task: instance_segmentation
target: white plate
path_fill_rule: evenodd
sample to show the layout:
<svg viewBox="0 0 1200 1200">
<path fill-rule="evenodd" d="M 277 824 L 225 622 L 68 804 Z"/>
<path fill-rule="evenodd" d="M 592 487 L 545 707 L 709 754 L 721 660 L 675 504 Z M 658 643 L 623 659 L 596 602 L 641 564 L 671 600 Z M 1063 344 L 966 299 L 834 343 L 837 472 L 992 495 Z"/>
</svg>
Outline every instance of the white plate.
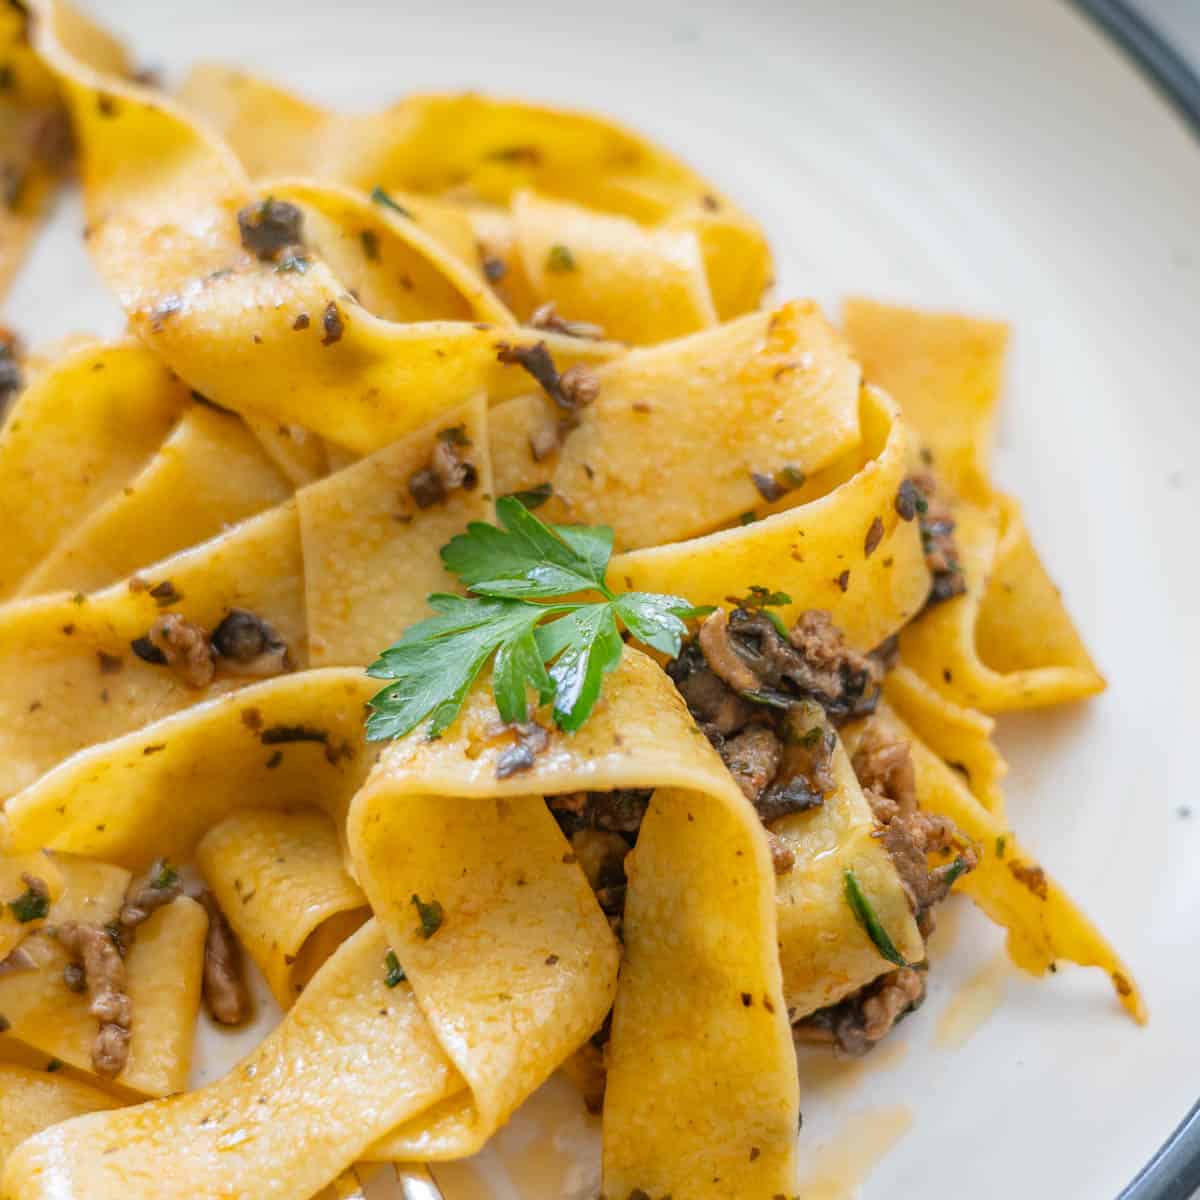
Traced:
<svg viewBox="0 0 1200 1200">
<path fill-rule="evenodd" d="M 1016 330 L 996 466 L 1000 481 L 1024 499 L 1036 538 L 1112 687 L 1092 704 L 1001 721 L 1013 824 L 1125 953 L 1148 996 L 1152 1024 L 1140 1031 L 1121 1015 L 1100 973 L 1065 970 L 1041 983 L 1008 976 L 1005 1004 L 956 1052 L 938 1044 L 944 1012 L 962 981 L 996 957 L 1002 939 L 972 911 L 963 912 L 932 975 L 930 1000 L 873 1067 L 838 1073 L 805 1066 L 803 1147 L 808 1175 L 831 1158 L 819 1148 L 848 1134 L 860 1147 L 898 1135 L 864 1187 L 867 1197 L 970 1194 L 974 1198 L 1111 1196 L 1132 1177 L 1200 1093 L 1200 870 L 1200 813 L 1194 745 L 1200 737 L 1197 536 L 1200 507 L 1200 154 L 1179 120 L 1096 30 L 1066 4 L 1035 0 L 909 0 L 905 3 L 672 0 L 611 0 L 585 6 L 554 0 L 439 0 L 434 4 L 213 0 L 201 6 L 106 0 L 103 17 L 174 79 L 197 57 L 234 60 L 337 105 L 369 109 L 410 88 L 467 86 L 590 107 L 625 118 L 689 158 L 762 219 L 778 253 L 782 293 L 813 294 L 833 308 L 847 292 L 1006 317 Z M 80 328 L 114 334 L 123 322 L 96 282 L 78 241 L 80 212 L 68 203 L 6 305 L 6 318 L 37 340 Z M 594 1138 L 572 1097 L 560 1091 L 538 1105 L 543 1122 L 517 1121 L 486 1159 L 501 1197 L 595 1194 Z M 485 1195 L 478 1172 L 461 1167 L 438 1172 L 448 1198 Z M 204 1036 L 202 1074 L 211 1076 L 232 1050 Z M 811 1198 L 845 1194 L 844 1180 L 807 1191 Z"/>
</svg>

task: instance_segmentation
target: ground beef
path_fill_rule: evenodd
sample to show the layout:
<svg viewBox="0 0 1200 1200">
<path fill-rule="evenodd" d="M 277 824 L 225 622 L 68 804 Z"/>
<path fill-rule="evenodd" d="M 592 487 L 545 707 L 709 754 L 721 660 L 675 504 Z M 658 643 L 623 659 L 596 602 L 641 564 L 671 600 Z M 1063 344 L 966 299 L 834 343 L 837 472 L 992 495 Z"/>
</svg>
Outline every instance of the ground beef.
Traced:
<svg viewBox="0 0 1200 1200">
<path fill-rule="evenodd" d="M 783 756 L 783 745 L 775 733 L 767 726 L 757 726 L 742 732 L 721 746 L 721 754 L 736 783 L 750 802 L 756 804 L 775 776 Z"/>
<path fill-rule="evenodd" d="M 832 759 L 836 744 L 836 735 L 826 725 L 818 707 L 811 705 L 790 710 L 783 723 L 784 747 L 780 764 L 774 778 L 757 799 L 755 805 L 761 819 L 767 824 L 787 815 L 820 806 L 837 785 L 832 773 Z"/>
<path fill-rule="evenodd" d="M 927 936 L 933 930 L 933 907 L 947 896 L 955 877 L 977 865 L 977 855 L 949 819 L 919 810 L 909 741 L 890 737 L 872 724 L 867 727 L 853 758 L 854 769 L 878 823 L 877 833 L 892 859 L 922 933 Z M 929 854 L 956 852 L 955 860 L 929 870 Z"/>
<path fill-rule="evenodd" d="M 473 491 L 478 484 L 478 471 L 475 465 L 462 455 L 461 446 L 469 444 L 448 436 L 439 437 L 431 454 L 429 465 L 415 472 L 410 478 L 408 488 L 410 495 L 419 508 L 426 509 L 442 501 L 455 490 Z"/>
<path fill-rule="evenodd" d="M 157 859 L 142 878 L 131 883 L 119 914 L 119 923 L 126 930 L 131 931 L 147 920 L 152 913 L 172 902 L 183 890 L 178 874 L 169 865 L 165 859 Z"/>
<path fill-rule="evenodd" d="M 762 605 L 742 599 L 732 611 L 715 610 L 666 668 L 699 725 L 718 750 L 745 796 L 753 803 L 764 824 L 822 804 L 835 785 L 831 767 L 837 737 L 826 721 L 873 711 L 889 658 L 887 646 L 867 657 L 848 647 L 827 612 L 805 611 L 786 636 Z M 751 592 L 769 597 L 769 589 L 757 588 Z"/>
<path fill-rule="evenodd" d="M 594 828 L 602 831 L 635 835 L 640 827 L 652 792 L 647 789 L 619 789 L 611 792 L 579 792 L 551 796 L 546 799 L 560 826 L 569 837 L 582 828 Z"/>
<path fill-rule="evenodd" d="M 822 705 L 833 719 L 866 715 L 874 711 L 879 695 L 880 670 L 876 661 L 855 651 L 846 645 L 843 636 L 827 611 L 809 610 L 802 614 L 789 632 L 789 642 L 800 654 L 805 667 L 788 678 L 802 691 Z"/>
<path fill-rule="evenodd" d="M 192 687 L 201 688 L 211 684 L 215 671 L 215 656 L 208 632 L 200 626 L 187 621 L 176 612 L 160 616 L 151 626 L 146 638 L 151 646 L 161 654 L 165 663 L 182 679 Z"/>
<path fill-rule="evenodd" d="M 224 915 L 211 891 L 204 889 L 196 897 L 206 910 L 209 920 L 205 944 L 203 975 L 203 997 L 210 1013 L 218 1023 L 229 1026 L 241 1024 L 249 1018 L 252 1012 L 251 1000 L 244 978 L 241 950 Z"/>
<path fill-rule="evenodd" d="M 303 236 L 303 213 L 293 204 L 268 198 L 244 207 L 238 213 L 239 230 L 243 246 L 265 261 L 274 260 L 287 248 L 301 244 Z"/>
<path fill-rule="evenodd" d="M 954 536 L 956 523 L 949 507 L 935 499 L 936 483 L 931 475 L 924 474 L 913 477 L 910 482 L 920 495 L 920 530 L 926 564 L 932 576 L 931 590 L 926 602 L 926 608 L 965 592 L 966 584 Z"/>
<path fill-rule="evenodd" d="M 67 921 L 56 929 L 59 942 L 81 967 L 89 998 L 89 1011 L 100 1023 L 92 1048 L 92 1067 L 102 1078 L 113 1078 L 119 1074 L 127 1062 L 133 1010 L 127 993 L 124 963 L 116 942 L 108 931 L 92 924 Z"/>
<path fill-rule="evenodd" d="M 924 972 L 910 967 L 902 967 L 883 975 L 836 1004 L 817 1011 L 796 1023 L 794 1030 L 797 1041 L 833 1045 L 838 1052 L 849 1057 L 859 1057 L 874 1047 L 903 1016 L 919 1007 L 925 996 Z"/>
</svg>

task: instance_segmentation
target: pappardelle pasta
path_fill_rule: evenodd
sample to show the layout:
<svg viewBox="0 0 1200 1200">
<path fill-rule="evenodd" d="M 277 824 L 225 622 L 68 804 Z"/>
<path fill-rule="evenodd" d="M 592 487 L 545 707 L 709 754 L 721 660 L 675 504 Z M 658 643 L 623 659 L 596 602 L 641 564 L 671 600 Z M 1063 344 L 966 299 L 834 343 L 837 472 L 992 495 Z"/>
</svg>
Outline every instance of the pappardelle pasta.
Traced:
<svg viewBox="0 0 1200 1200">
<path fill-rule="evenodd" d="M 1010 497 L 992 486 L 988 457 L 1008 331 L 999 323 L 849 299 L 839 326 L 809 300 L 770 301 L 771 256 L 762 232 L 731 200 L 662 149 L 600 117 L 477 95 L 418 95 L 366 117 L 328 112 L 245 73 L 201 66 L 176 96 L 132 74 L 119 47 L 61 0 L 30 0 L 3 11 L 1 287 L 62 168 L 29 131 L 69 121 L 78 151 L 90 255 L 129 319 L 129 336 L 40 357 L 0 345 L 0 493 L 7 518 L 0 530 L 0 833 L 0 1196 L 12 1200 L 352 1195 L 356 1164 L 444 1162 L 474 1154 L 555 1071 L 564 1070 L 603 1122 L 603 1195 L 611 1200 L 793 1197 L 803 1084 L 798 1041 L 846 1058 L 867 1053 L 923 1001 L 937 908 L 960 891 L 1004 929 L 1013 961 L 1036 975 L 1067 962 L 1100 968 L 1135 1021 L 1147 1017 L 1136 983 L 1115 952 L 1008 826 L 994 714 L 1085 699 L 1105 687 Z M 196 1021 L 238 1027 L 252 1014 L 251 968 L 284 1013 L 276 1028 L 222 1079 L 188 1091 Z"/>
</svg>

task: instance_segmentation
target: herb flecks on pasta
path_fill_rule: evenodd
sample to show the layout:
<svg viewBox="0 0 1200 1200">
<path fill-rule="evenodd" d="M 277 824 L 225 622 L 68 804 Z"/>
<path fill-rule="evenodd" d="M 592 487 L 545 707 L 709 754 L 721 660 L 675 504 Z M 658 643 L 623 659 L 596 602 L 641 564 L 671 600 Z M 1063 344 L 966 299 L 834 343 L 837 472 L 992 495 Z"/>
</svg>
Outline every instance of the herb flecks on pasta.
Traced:
<svg viewBox="0 0 1200 1200">
<path fill-rule="evenodd" d="M 372 114 L 332 113 L 243 72 L 201 67 L 175 98 L 127 74 L 125 54 L 60 0 L 0 5 L 11 60 L 0 72 L 0 288 L 59 178 L 27 137 L 70 114 L 83 161 L 88 250 L 138 338 L 39 356 L 0 330 L 0 600 L 0 786 L 6 837 L 0 860 L 0 1028 L 40 1069 L 0 1068 L 0 1191 L 12 1200 L 122 1200 L 152 1180 L 164 1200 L 233 1195 L 315 1195 L 360 1162 L 446 1160 L 475 1154 L 556 1069 L 585 1064 L 589 1104 L 603 1107 L 604 1194 L 709 1200 L 792 1194 L 800 1097 L 795 1040 L 864 1054 L 923 1001 L 936 907 L 958 891 L 1006 930 L 1012 959 L 1036 975 L 1065 960 L 1101 969 L 1135 1020 L 1146 1012 L 1130 972 L 1007 821 L 992 713 L 1087 697 L 1104 687 L 1013 501 L 992 487 L 988 461 L 1008 329 L 1000 323 L 850 300 L 839 327 L 811 300 L 764 301 L 774 270 L 764 234 L 732 201 L 663 149 L 604 118 L 477 94 L 412 96 Z M 252 1014 L 242 956 L 263 976 L 284 1017 L 224 1079 L 185 1092 L 200 1005 L 230 1025 Z M 114 1077 L 117 1102 L 79 1077 Z"/>
</svg>

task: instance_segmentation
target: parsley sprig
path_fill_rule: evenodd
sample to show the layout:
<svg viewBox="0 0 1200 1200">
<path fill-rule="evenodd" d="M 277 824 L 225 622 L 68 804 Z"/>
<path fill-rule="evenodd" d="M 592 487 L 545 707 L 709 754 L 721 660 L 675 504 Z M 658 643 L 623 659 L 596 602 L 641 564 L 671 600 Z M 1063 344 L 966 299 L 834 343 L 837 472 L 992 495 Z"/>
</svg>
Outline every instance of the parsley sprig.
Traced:
<svg viewBox="0 0 1200 1200">
<path fill-rule="evenodd" d="M 622 650 L 622 627 L 639 642 L 674 657 L 687 631 L 685 619 L 699 613 L 682 597 L 641 592 L 613 593 L 604 579 L 613 548 L 613 531 L 606 527 L 552 525 L 544 523 L 513 495 L 497 500 L 498 526 L 474 521 L 442 549 L 442 560 L 470 591 L 470 595 L 435 594 L 427 598 L 436 615 L 413 626 L 368 669 L 370 676 L 393 681 L 372 699 L 366 734 L 370 741 L 401 737 L 429 717 L 428 736 L 437 738 L 455 719 L 471 686 L 494 655 L 492 690 L 502 720 L 513 724 L 528 720 L 530 691 L 540 704 L 553 702 L 553 719 L 560 729 L 573 733 L 587 720 L 601 692 L 604 677 L 618 665 Z"/>
</svg>

